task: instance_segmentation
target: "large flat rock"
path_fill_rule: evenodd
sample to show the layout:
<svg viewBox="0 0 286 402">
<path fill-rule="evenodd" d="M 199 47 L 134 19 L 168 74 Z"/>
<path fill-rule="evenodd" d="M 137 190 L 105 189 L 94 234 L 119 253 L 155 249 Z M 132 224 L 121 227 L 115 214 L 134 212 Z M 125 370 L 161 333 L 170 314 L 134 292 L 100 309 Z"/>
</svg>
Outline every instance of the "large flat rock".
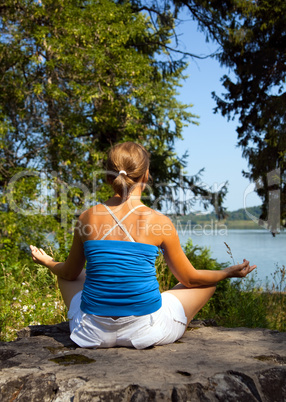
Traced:
<svg viewBox="0 0 286 402">
<path fill-rule="evenodd" d="M 69 338 L 69 332 L 67 322 L 51 326 L 33 326 L 20 331 L 18 340 L 7 343 L 0 343 L 0 401 L 55 401 L 59 402 L 72 401 L 183 401 L 262 401 L 277 402 L 286 401 L 286 333 L 262 329 L 207 327 L 201 324 L 193 324 L 179 341 L 174 344 L 141 350 L 127 348 L 95 349 L 79 348 Z"/>
</svg>

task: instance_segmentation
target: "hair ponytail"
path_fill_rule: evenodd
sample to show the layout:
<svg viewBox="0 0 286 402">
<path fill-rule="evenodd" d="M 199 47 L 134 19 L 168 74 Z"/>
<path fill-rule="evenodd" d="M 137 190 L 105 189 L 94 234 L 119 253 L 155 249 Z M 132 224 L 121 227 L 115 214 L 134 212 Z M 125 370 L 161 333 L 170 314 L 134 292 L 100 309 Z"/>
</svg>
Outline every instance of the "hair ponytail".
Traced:
<svg viewBox="0 0 286 402">
<path fill-rule="evenodd" d="M 149 167 L 150 160 L 149 159 L 149 155 L 145 148 L 141 145 L 133 142 L 127 142 L 118 144 L 111 148 L 108 156 L 107 165 L 107 179 L 112 186 L 113 190 L 123 198 L 127 198 L 130 192 L 136 185 L 147 171 Z"/>
</svg>

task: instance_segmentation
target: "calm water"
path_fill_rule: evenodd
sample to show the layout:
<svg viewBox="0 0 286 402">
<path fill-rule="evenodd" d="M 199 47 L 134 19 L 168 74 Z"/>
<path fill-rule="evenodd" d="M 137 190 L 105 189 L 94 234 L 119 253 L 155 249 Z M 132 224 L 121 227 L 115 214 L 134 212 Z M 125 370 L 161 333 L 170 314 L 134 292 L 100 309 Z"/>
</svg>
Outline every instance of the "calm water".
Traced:
<svg viewBox="0 0 286 402">
<path fill-rule="evenodd" d="M 271 280 L 271 274 L 275 271 L 277 263 L 281 267 L 286 265 L 286 233 L 284 232 L 274 237 L 265 230 L 225 230 L 221 232 L 217 231 L 210 231 L 206 233 L 200 232 L 187 232 L 179 231 L 180 242 L 183 246 L 190 237 L 194 245 L 210 247 L 212 257 L 216 259 L 220 262 L 225 262 L 229 261 L 231 266 L 231 258 L 227 253 L 227 249 L 224 243 L 225 242 L 230 246 L 235 262 L 242 262 L 243 258 L 249 259 L 251 265 L 256 263 L 257 267 L 256 272 L 257 277 L 264 285 L 267 277 Z"/>
</svg>

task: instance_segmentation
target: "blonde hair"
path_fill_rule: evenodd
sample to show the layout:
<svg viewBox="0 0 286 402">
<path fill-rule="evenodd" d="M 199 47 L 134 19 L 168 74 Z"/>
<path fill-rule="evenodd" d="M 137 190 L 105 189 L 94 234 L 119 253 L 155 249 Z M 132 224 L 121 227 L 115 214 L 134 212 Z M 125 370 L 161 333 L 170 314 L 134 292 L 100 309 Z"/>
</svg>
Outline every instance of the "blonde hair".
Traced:
<svg viewBox="0 0 286 402">
<path fill-rule="evenodd" d="M 123 198 L 127 198 L 130 192 L 148 170 L 150 161 L 149 154 L 142 145 L 132 142 L 124 142 L 116 145 L 112 147 L 109 153 L 107 163 L 107 180 L 112 186 L 113 190 Z"/>
</svg>

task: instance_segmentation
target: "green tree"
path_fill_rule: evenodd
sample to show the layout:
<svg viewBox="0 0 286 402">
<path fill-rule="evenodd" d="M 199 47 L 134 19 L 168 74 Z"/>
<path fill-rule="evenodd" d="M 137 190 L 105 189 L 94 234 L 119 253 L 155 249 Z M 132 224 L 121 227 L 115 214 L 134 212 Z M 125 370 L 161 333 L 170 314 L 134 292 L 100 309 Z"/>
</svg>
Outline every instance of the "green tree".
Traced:
<svg viewBox="0 0 286 402">
<path fill-rule="evenodd" d="M 0 40 L 0 156 L 0 183 L 2 235 L 10 237 L 10 245 L 16 244 L 12 240 L 13 231 L 7 232 L 10 222 L 17 222 L 21 215 L 11 207 L 11 202 L 20 207 L 21 212 L 35 211 L 22 219 L 23 229 L 21 233 L 27 241 L 32 235 L 29 224 L 36 224 L 38 232 L 56 230 L 59 244 L 65 243 L 66 233 L 59 230 L 59 223 L 68 228 L 75 215 L 91 202 L 99 201 L 110 195 L 110 189 L 106 186 L 103 173 L 107 150 L 113 143 L 131 140 L 141 142 L 151 153 L 151 168 L 153 179 L 153 192 L 149 203 L 156 201 L 156 207 L 161 208 L 165 199 L 170 200 L 179 209 L 179 202 L 174 202 L 179 186 L 189 190 L 194 194 L 204 196 L 204 204 L 220 205 L 225 188 L 218 197 L 199 186 L 200 174 L 189 178 L 181 174 L 185 164 L 185 158 L 179 158 L 174 151 L 175 140 L 181 138 L 184 125 L 197 122 L 187 106 L 178 102 L 176 97 L 186 64 L 182 59 L 171 63 L 168 48 L 173 32 L 172 17 L 168 25 L 155 23 L 144 13 L 135 12 L 129 2 L 68 0 L 7 0 L 1 3 Z"/>
<path fill-rule="evenodd" d="M 262 199 L 262 213 L 260 217 L 262 221 L 267 222 L 266 226 L 274 235 L 279 229 L 281 223 L 286 228 L 286 139 L 285 135 L 286 125 L 286 95 L 285 88 L 286 66 L 286 5 L 284 1 L 278 0 L 273 1 L 262 0 L 255 2 L 241 1 L 239 8 L 234 1 L 228 11 L 232 16 L 227 28 L 221 37 L 222 52 L 218 56 L 221 64 L 230 67 L 234 73 L 234 78 L 225 75 L 222 79 L 222 83 L 227 91 L 222 98 L 213 93 L 219 111 L 230 119 L 235 115 L 239 116 L 238 137 L 238 144 L 242 149 L 244 157 L 249 161 L 249 171 L 243 174 L 257 184 L 257 193 Z"/>
</svg>

